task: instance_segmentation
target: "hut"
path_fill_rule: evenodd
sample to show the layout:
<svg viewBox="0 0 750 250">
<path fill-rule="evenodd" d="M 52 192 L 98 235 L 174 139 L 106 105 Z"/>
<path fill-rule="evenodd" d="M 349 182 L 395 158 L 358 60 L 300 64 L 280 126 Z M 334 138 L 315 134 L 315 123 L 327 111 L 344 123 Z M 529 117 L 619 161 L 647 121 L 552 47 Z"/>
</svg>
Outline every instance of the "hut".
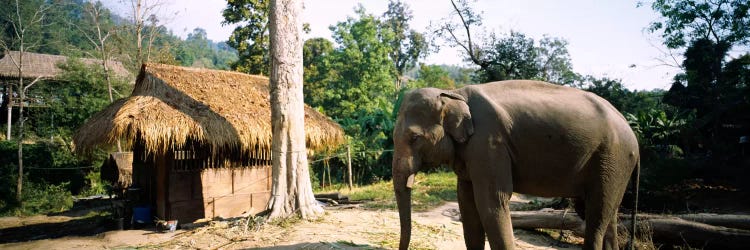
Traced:
<svg viewBox="0 0 750 250">
<path fill-rule="evenodd" d="M 4 110 L 8 109 L 8 113 L 4 112 L 0 112 L 0 119 L 10 124 L 12 117 L 11 113 L 11 109 L 20 105 L 18 98 L 13 94 L 18 92 L 10 88 L 11 84 L 18 82 L 19 77 L 17 65 L 21 56 L 20 51 L 6 51 L 0 54 L 0 94 L 0 109 Z M 23 52 L 23 71 L 22 78 L 30 81 L 37 80 L 45 80 L 54 79 L 63 71 L 57 66 L 69 59 L 65 56 Z M 108 64 L 113 75 L 127 79 L 131 78 L 130 72 L 125 68 L 121 62 L 109 60 Z M 43 101 L 32 96 L 27 96 L 24 107 L 44 107 Z M 89 58 L 80 58 L 81 62 L 87 65 L 99 65 L 102 60 Z"/>
<path fill-rule="evenodd" d="M 91 117 L 76 133 L 73 138 L 77 151 L 87 152 L 100 145 L 111 145 L 119 139 L 133 150 L 132 185 L 141 189 L 145 201 L 155 208 L 155 215 L 161 219 L 187 221 L 202 218 L 238 216 L 246 212 L 256 213 L 264 210 L 270 197 L 271 182 L 270 151 L 272 134 L 269 86 L 269 78 L 233 72 L 182 67 L 157 64 L 143 64 L 137 79 L 132 94 L 128 97 L 117 101 Z M 310 107 L 305 106 L 306 144 L 310 153 L 337 146 L 343 142 L 343 131 L 338 124 Z"/>
</svg>

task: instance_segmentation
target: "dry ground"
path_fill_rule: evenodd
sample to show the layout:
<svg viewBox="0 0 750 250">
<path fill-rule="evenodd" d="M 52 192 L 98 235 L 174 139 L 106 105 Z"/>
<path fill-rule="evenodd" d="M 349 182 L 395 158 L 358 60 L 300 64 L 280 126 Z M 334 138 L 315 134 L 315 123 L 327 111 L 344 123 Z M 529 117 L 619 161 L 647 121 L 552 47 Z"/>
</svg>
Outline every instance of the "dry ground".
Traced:
<svg viewBox="0 0 750 250">
<path fill-rule="evenodd" d="M 213 221 L 204 226 L 191 229 L 181 229 L 174 232 L 160 233 L 149 230 L 108 231 L 90 236 L 69 236 L 61 238 L 2 244 L 0 248 L 7 249 L 132 249 L 259 249 L 391 249 L 397 247 L 399 234 L 398 212 L 387 210 L 376 211 L 358 208 L 327 210 L 325 216 L 313 221 L 300 221 L 289 223 L 266 224 L 260 227 L 247 226 L 246 220 Z M 464 249 L 461 225 L 458 219 L 458 203 L 452 202 L 427 212 L 412 214 L 415 223 L 412 241 L 412 249 Z M 580 246 L 566 244 L 562 246 L 548 235 L 533 231 L 515 230 L 517 249 L 576 249 Z M 64 220 L 60 215 L 51 217 L 7 218 L 0 219 L 0 229 L 39 222 L 47 223 Z M 527 201 L 516 199 L 516 204 L 521 204 Z"/>
</svg>

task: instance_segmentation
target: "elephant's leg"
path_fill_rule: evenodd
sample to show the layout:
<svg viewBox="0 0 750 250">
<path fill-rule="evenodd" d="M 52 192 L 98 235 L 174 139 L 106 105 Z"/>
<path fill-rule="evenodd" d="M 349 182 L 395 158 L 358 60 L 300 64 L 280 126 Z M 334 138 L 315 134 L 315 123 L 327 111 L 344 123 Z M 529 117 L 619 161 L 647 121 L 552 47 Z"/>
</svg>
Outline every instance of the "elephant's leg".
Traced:
<svg viewBox="0 0 750 250">
<path fill-rule="evenodd" d="M 513 249 L 515 244 L 513 234 L 510 215 L 509 204 L 509 200 L 512 192 L 500 192 L 489 190 L 485 190 L 480 192 L 475 192 L 475 196 L 477 207 L 484 230 L 485 229 L 491 249 Z M 474 187 L 477 191 L 477 186 L 475 183 Z"/>
<path fill-rule="evenodd" d="M 513 249 L 515 244 L 513 234 L 510 216 L 509 201 L 513 192 L 511 161 L 510 156 L 504 144 L 494 144 L 490 146 L 490 152 L 485 153 L 480 157 L 475 158 L 473 163 L 468 166 L 473 186 L 475 203 L 490 245 L 493 250 L 502 249 Z"/>
<path fill-rule="evenodd" d="M 595 250 L 602 249 L 604 241 L 604 237 L 608 229 L 610 223 L 614 215 L 611 208 L 608 208 L 604 205 L 603 196 L 599 190 L 588 189 L 586 195 L 585 205 L 586 209 L 585 214 L 585 232 L 584 245 L 583 249 L 590 250 Z"/>
<path fill-rule="evenodd" d="M 617 219 L 617 215 L 615 212 L 615 214 L 612 218 L 607 228 L 604 239 L 603 245 L 603 249 L 608 250 L 618 250 L 619 248 L 619 243 L 617 237 L 618 237 L 617 232 L 617 227 L 618 223 Z"/>
<path fill-rule="evenodd" d="M 584 245 L 584 249 L 613 249 L 617 249 L 616 233 L 617 227 L 617 212 L 627 184 L 629 174 L 624 171 L 613 171 L 610 169 L 618 169 L 617 166 L 613 166 L 610 162 L 616 162 L 611 159 L 615 158 L 605 154 L 592 157 L 589 167 L 592 171 L 587 174 L 590 180 L 595 180 L 585 184 L 585 218 L 586 228 Z M 607 238 L 605 241 L 605 234 Z"/>
<path fill-rule="evenodd" d="M 459 206 L 460 210 L 465 242 L 467 249 L 484 249 L 485 243 L 485 232 L 482 226 L 481 220 L 477 209 L 474 197 L 472 183 L 467 181 L 458 180 L 458 185 L 457 190 Z"/>
</svg>

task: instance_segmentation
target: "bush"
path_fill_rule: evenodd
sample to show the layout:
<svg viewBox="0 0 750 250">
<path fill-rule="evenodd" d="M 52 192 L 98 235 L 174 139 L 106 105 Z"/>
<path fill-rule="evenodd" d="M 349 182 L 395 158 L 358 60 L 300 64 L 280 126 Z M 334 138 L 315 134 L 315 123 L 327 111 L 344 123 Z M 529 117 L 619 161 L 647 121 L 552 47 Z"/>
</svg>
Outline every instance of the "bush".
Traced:
<svg viewBox="0 0 750 250">
<path fill-rule="evenodd" d="M 27 182 L 24 189 L 23 196 L 23 202 L 19 212 L 23 215 L 42 214 L 64 211 L 70 209 L 73 205 L 72 193 L 68 189 L 69 183 L 63 183 L 59 185 L 41 183 Z"/>
<path fill-rule="evenodd" d="M 0 175 L 0 181 L 7 184 L 0 186 L 0 214 L 27 214 L 54 212 L 70 207 L 71 199 L 70 195 L 80 193 L 87 195 L 104 193 L 104 188 L 99 177 L 98 170 L 104 154 L 97 154 L 89 159 L 81 159 L 74 156 L 66 143 L 61 140 L 50 141 L 46 140 L 40 140 L 32 144 L 24 144 L 24 165 L 23 204 L 17 204 L 16 197 L 16 186 L 18 174 L 18 146 L 16 141 L 0 141 L 0 148 Z"/>
<path fill-rule="evenodd" d="M 9 193 L 13 198 L 0 201 L 0 216 L 21 216 L 39 214 L 45 214 L 64 211 L 70 209 L 73 205 L 73 199 L 68 187 L 69 183 L 64 183 L 57 185 L 52 184 L 31 182 L 25 181 L 23 191 L 23 202 L 19 205 L 15 200 L 15 188 Z M 16 185 L 8 185 L 14 187 Z"/>
</svg>

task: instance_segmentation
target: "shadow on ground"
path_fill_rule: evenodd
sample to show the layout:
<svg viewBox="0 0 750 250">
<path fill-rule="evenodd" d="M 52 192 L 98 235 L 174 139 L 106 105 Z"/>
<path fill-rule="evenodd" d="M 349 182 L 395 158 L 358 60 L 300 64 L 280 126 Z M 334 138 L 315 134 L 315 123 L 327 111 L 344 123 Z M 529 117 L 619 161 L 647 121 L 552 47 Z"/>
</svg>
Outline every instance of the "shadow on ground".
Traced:
<svg viewBox="0 0 750 250">
<path fill-rule="evenodd" d="M 92 236 L 107 231 L 116 229 L 116 225 L 105 215 L 85 217 L 77 219 L 73 219 L 63 222 L 43 223 L 6 228 L 0 230 L 0 243 L 7 243 L 29 241 L 34 240 L 58 238 L 68 236 Z"/>
</svg>

